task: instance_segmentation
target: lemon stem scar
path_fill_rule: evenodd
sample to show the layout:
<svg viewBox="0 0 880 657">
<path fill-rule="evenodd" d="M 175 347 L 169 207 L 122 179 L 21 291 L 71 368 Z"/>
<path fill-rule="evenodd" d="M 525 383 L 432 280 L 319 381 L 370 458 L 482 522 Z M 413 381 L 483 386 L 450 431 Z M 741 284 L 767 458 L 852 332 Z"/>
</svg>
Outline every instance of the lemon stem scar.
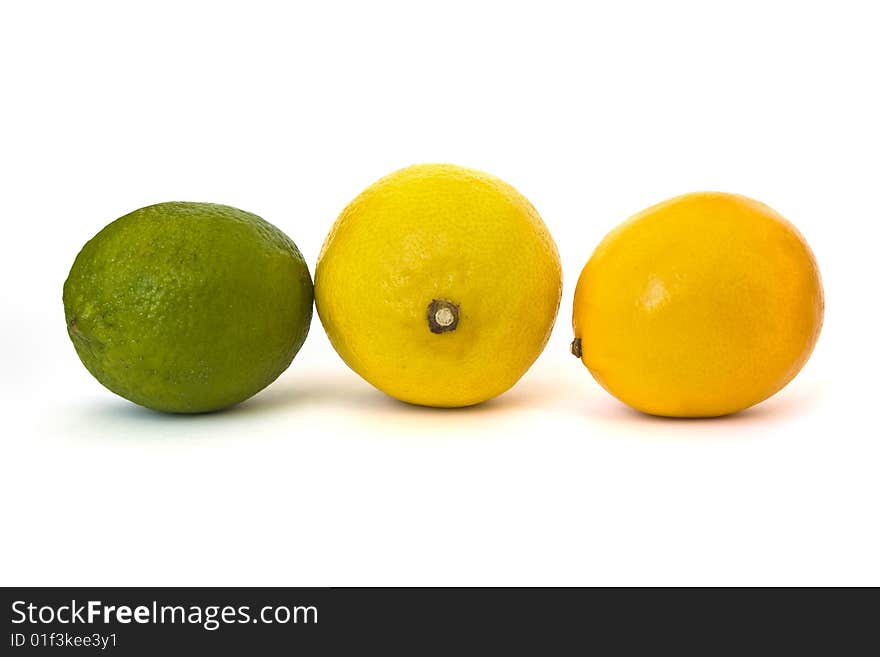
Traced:
<svg viewBox="0 0 880 657">
<path fill-rule="evenodd" d="M 442 299 L 433 299 L 429 305 L 427 311 L 427 320 L 429 328 L 432 333 L 438 334 L 453 331 L 457 328 L 459 317 L 459 306 L 450 301 Z"/>
<path fill-rule="evenodd" d="M 573 355 L 578 358 L 582 358 L 582 343 L 580 338 L 575 338 L 571 343 L 570 350 Z"/>
</svg>

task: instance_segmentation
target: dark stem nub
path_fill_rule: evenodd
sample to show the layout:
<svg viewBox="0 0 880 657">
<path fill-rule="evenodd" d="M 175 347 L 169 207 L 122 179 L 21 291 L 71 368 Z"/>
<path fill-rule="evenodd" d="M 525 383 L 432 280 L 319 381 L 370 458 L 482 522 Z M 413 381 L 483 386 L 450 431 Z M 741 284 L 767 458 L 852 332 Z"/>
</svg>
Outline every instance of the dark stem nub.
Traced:
<svg viewBox="0 0 880 657">
<path fill-rule="evenodd" d="M 572 342 L 570 346 L 571 353 L 578 358 L 582 358 L 582 343 L 580 338 L 575 338 Z"/>
<path fill-rule="evenodd" d="M 429 328 L 432 333 L 438 334 L 453 331 L 456 329 L 459 319 L 459 306 L 452 302 L 444 299 L 433 299 L 429 305 L 427 311 L 427 320 Z"/>
</svg>

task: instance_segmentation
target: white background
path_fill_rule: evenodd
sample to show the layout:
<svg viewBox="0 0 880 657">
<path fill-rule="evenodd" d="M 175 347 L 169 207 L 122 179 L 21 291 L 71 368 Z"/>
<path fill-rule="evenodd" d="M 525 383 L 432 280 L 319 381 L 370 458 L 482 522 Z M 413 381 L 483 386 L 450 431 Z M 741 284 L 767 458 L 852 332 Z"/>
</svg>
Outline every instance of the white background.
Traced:
<svg viewBox="0 0 880 657">
<path fill-rule="evenodd" d="M 878 192 L 880 188 L 879 22 L 872 2 L 413 2 L 154 2 L 8 2 L 0 10 L 0 213 L 2 217 L 2 451 L 0 455 L 0 583 L 10 585 L 880 584 L 880 443 L 876 429 Z M 81 366 L 65 332 L 61 287 L 79 247 L 106 223 L 140 206 L 168 200 L 215 201 L 253 211 L 282 228 L 297 242 L 312 268 L 329 225 L 348 201 L 375 179 L 401 166 L 424 161 L 453 162 L 494 172 L 531 198 L 556 238 L 564 264 L 565 290 L 556 330 L 542 358 L 510 393 L 474 409 L 444 411 L 404 406 L 375 391 L 335 357 L 317 320 L 293 366 L 269 389 L 229 412 L 195 417 L 164 416 L 137 407 L 105 391 Z M 734 191 L 765 201 L 791 219 L 811 242 L 825 279 L 826 327 L 811 361 L 792 384 L 765 404 L 725 420 L 657 420 L 628 410 L 600 389 L 568 351 L 571 297 L 578 273 L 602 235 L 630 214 L 672 195 L 703 189 Z"/>
</svg>

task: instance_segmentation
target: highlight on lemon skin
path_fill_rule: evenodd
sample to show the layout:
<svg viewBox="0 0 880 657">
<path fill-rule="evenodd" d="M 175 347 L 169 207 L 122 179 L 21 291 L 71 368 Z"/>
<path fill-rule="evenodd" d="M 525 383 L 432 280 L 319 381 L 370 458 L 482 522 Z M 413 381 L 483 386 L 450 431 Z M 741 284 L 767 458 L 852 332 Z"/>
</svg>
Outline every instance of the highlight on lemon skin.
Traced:
<svg viewBox="0 0 880 657">
<path fill-rule="evenodd" d="M 737 412 L 765 400 L 787 385 L 808 361 L 821 331 L 824 309 L 823 289 L 817 263 L 805 239 L 792 224 L 766 205 L 740 195 L 715 192 L 699 192 L 673 198 L 638 213 L 606 235 L 580 274 L 574 298 L 572 351 L 606 390 L 628 405 L 649 414 L 676 417 L 713 417 Z"/>
<path fill-rule="evenodd" d="M 316 308 L 331 343 L 345 362 L 373 386 L 402 401 L 428 406 L 455 407 L 477 404 L 507 391 L 527 371 L 546 345 L 558 310 L 561 294 L 561 268 L 555 242 L 534 207 L 514 187 L 487 173 L 450 164 L 420 164 L 396 171 L 368 187 L 343 210 L 326 239 L 314 274 Z"/>
</svg>

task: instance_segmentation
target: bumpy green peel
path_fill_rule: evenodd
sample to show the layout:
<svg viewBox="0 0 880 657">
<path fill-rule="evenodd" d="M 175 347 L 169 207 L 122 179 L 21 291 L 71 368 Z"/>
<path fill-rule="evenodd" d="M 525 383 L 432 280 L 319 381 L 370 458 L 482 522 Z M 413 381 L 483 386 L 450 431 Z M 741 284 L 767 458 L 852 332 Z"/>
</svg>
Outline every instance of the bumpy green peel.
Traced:
<svg viewBox="0 0 880 657">
<path fill-rule="evenodd" d="M 82 248 L 64 285 L 63 298 L 68 331 L 83 365 L 108 389 L 140 405 L 166 412 L 194 413 L 218 410 L 241 402 L 270 384 L 287 368 L 308 334 L 312 311 L 313 290 L 308 268 L 295 244 L 280 230 L 257 216 L 231 207 L 205 203 L 173 202 L 144 207 L 109 224 Z"/>
</svg>

